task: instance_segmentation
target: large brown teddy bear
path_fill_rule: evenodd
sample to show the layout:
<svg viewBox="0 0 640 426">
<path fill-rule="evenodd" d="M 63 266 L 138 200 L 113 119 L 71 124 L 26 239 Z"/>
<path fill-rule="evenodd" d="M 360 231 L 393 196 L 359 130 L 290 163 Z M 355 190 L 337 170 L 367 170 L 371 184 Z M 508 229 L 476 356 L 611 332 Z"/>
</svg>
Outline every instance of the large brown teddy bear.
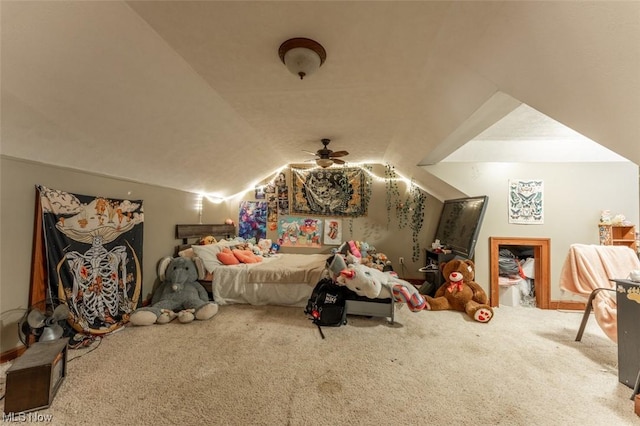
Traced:
<svg viewBox="0 0 640 426">
<path fill-rule="evenodd" d="M 493 316 L 493 310 L 488 304 L 488 297 L 480 285 L 473 281 L 475 276 L 474 269 L 475 266 L 472 260 L 465 260 L 455 259 L 441 265 L 441 269 L 446 281 L 438 288 L 433 298 L 429 296 L 425 296 L 430 306 L 431 310 L 455 310 L 465 312 L 475 321 L 486 323 L 490 321 Z"/>
</svg>

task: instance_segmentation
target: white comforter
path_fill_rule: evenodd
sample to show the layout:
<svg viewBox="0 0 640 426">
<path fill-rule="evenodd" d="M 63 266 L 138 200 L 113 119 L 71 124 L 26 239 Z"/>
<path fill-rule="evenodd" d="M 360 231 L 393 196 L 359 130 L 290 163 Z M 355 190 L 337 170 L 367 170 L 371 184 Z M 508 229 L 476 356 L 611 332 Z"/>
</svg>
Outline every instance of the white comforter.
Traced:
<svg viewBox="0 0 640 426">
<path fill-rule="evenodd" d="M 246 303 L 256 305 L 266 305 L 305 306 L 313 288 L 316 284 L 326 273 L 326 264 L 327 254 L 278 254 L 259 263 L 215 267 L 213 273 L 212 290 L 215 301 L 222 305 L 232 303 Z"/>
</svg>

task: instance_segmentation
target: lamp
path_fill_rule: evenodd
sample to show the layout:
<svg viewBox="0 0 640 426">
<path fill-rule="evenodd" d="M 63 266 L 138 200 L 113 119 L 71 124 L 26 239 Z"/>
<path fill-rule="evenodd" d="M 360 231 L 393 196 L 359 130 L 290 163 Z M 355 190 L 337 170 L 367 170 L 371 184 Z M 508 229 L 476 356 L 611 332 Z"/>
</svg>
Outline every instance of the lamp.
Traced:
<svg viewBox="0 0 640 426">
<path fill-rule="evenodd" d="M 320 44 L 313 40 L 306 38 L 292 38 L 282 43 L 279 48 L 278 52 L 280 58 L 290 72 L 300 77 L 301 81 L 306 76 L 310 75 L 316 71 L 324 62 L 326 58 L 326 51 Z"/>
</svg>

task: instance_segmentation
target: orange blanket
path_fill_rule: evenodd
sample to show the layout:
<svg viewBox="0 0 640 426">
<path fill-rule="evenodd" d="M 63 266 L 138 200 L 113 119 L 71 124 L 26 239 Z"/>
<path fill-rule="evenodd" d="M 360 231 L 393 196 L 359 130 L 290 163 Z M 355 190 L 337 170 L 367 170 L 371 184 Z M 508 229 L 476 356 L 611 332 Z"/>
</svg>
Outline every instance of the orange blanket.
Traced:
<svg viewBox="0 0 640 426">
<path fill-rule="evenodd" d="M 615 246 L 572 244 L 560 274 L 560 289 L 589 298 L 588 297 L 595 288 L 615 288 L 614 282 L 610 279 L 623 279 L 628 277 L 631 270 L 640 269 L 640 262 L 635 252 L 627 246 Z M 594 315 L 598 324 L 609 338 L 617 342 L 616 302 L 615 295 L 606 291 L 600 291 L 593 301 L 593 307 Z"/>
</svg>

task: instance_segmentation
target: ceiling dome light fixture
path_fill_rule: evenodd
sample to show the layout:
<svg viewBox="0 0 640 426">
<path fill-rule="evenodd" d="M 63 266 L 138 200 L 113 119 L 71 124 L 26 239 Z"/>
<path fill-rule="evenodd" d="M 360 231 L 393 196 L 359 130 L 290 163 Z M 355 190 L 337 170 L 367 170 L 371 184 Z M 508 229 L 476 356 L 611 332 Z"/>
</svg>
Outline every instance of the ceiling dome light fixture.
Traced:
<svg viewBox="0 0 640 426">
<path fill-rule="evenodd" d="M 292 38 L 282 43 L 279 48 L 278 52 L 280 58 L 290 72 L 300 77 L 301 81 L 305 77 L 312 74 L 323 64 L 326 59 L 326 51 L 320 44 L 313 40 L 306 38 Z"/>
</svg>

